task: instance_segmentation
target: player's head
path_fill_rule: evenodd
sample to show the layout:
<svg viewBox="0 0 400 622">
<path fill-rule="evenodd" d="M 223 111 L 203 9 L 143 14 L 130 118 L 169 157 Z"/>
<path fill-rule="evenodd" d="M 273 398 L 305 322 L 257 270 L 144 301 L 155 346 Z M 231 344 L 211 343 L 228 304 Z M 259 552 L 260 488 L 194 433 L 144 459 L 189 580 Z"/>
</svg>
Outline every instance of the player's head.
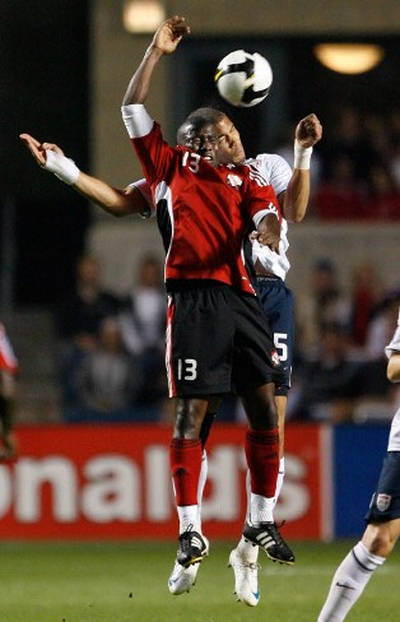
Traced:
<svg viewBox="0 0 400 622">
<path fill-rule="evenodd" d="M 233 163 L 238 164 L 242 162 L 245 158 L 245 154 L 243 146 L 241 142 L 240 134 L 230 119 L 222 112 L 213 108 L 205 107 L 196 110 L 189 115 L 178 131 L 177 138 L 179 144 L 182 144 L 196 151 L 201 152 L 201 134 L 211 137 L 217 138 L 217 142 L 213 147 L 216 163 L 221 164 Z"/>
<path fill-rule="evenodd" d="M 214 114 L 202 116 L 190 115 L 180 127 L 177 133 L 177 140 L 178 144 L 184 145 L 197 153 L 207 160 L 212 164 L 216 165 L 219 163 L 217 159 L 218 138 L 215 129 Z"/>
</svg>

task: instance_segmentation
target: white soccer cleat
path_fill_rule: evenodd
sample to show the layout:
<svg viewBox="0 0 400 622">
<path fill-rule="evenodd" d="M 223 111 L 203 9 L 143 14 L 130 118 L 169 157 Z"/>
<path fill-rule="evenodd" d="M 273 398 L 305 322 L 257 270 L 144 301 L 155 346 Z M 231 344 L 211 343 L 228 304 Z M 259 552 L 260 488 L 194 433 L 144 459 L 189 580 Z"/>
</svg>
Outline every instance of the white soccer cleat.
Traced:
<svg viewBox="0 0 400 622">
<path fill-rule="evenodd" d="M 200 564 L 199 562 L 191 565 L 186 568 L 176 561 L 175 562 L 174 567 L 168 581 L 168 588 L 170 593 L 174 595 L 179 595 L 189 591 L 195 583 Z"/>
<path fill-rule="evenodd" d="M 229 566 L 233 569 L 235 577 L 235 590 L 234 590 L 238 600 L 252 607 L 257 606 L 260 599 L 260 596 L 258 588 L 258 574 L 259 564 L 257 563 L 247 561 L 238 553 L 237 549 L 233 549 L 230 554 L 229 559 Z"/>
</svg>

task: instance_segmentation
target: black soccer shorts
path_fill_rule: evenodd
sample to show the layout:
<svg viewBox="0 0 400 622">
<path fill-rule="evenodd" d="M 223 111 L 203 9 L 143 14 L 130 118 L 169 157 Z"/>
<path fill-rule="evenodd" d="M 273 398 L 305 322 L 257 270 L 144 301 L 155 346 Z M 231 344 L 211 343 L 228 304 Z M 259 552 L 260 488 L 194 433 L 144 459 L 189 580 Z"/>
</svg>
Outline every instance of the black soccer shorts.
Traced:
<svg viewBox="0 0 400 622">
<path fill-rule="evenodd" d="M 201 396 L 231 392 L 232 382 L 239 394 L 248 388 L 260 386 L 268 382 L 283 383 L 283 374 L 278 355 L 273 342 L 267 319 L 258 298 L 249 294 L 243 294 L 226 285 L 208 281 L 195 287 L 169 293 L 168 300 L 166 346 L 166 364 L 170 397 Z"/>
<path fill-rule="evenodd" d="M 368 511 L 364 519 L 368 522 L 385 522 L 400 518 L 400 451 L 389 451 L 385 456 L 379 478 L 377 488 L 372 497 Z"/>
</svg>

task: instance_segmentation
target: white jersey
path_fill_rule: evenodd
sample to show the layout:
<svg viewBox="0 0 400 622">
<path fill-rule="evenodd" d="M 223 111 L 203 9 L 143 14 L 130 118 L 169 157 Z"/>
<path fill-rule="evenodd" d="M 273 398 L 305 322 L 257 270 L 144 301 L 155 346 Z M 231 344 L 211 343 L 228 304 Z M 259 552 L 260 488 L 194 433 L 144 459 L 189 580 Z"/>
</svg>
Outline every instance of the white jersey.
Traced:
<svg viewBox="0 0 400 622">
<path fill-rule="evenodd" d="M 274 154 L 265 154 L 258 154 L 255 158 L 249 158 L 245 162 L 251 169 L 262 177 L 268 185 L 272 186 L 277 196 L 282 192 L 286 190 L 292 175 L 292 170 L 288 163 L 281 156 Z M 258 241 L 253 241 L 252 254 L 253 264 L 258 259 L 266 270 L 284 280 L 289 269 L 290 265 L 286 254 L 289 246 L 287 235 L 288 229 L 288 225 L 286 220 L 282 218 L 281 233 L 279 247 L 279 254 L 272 251 L 269 247 L 261 245 Z"/>
<path fill-rule="evenodd" d="M 396 412 L 393 418 L 391 426 L 388 444 L 388 451 L 400 451 L 400 407 Z M 386 356 L 389 358 L 394 354 L 400 353 L 400 325 L 398 325 L 390 343 L 386 346 L 385 351 Z"/>
</svg>

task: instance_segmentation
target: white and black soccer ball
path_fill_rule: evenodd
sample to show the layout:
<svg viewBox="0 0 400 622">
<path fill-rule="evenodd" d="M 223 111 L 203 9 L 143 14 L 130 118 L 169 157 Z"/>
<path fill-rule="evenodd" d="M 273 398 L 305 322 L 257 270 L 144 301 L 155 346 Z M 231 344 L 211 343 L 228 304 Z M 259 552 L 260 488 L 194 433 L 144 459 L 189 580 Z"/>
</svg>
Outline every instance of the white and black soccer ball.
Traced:
<svg viewBox="0 0 400 622">
<path fill-rule="evenodd" d="M 243 50 L 235 50 L 224 57 L 220 62 L 216 70 L 214 78 L 219 94 L 227 101 L 231 104 L 238 107 L 252 107 L 264 100 L 267 96 L 270 90 L 273 79 L 273 75 L 271 67 L 267 59 L 258 53 L 249 53 Z"/>
</svg>

